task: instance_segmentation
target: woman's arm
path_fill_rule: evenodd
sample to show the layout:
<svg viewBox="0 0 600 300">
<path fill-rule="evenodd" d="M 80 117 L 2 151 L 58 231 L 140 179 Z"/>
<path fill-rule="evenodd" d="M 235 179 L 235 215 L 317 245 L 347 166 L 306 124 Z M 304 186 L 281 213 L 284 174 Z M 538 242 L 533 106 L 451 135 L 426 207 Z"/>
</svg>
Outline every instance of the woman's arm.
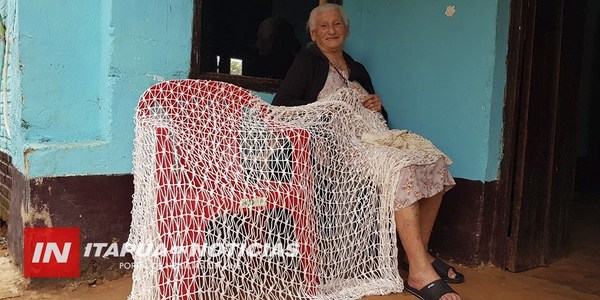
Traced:
<svg viewBox="0 0 600 300">
<path fill-rule="evenodd" d="M 353 62 L 357 71 L 355 75 L 357 80 L 369 94 L 365 100 L 362 101 L 367 101 L 372 98 L 376 97 L 379 103 L 380 109 L 376 109 L 376 111 L 379 111 L 382 115 L 386 122 L 388 121 L 388 115 L 379 98 L 375 93 L 371 78 L 368 72 L 365 67 L 361 64 L 353 60 Z M 372 102 L 368 101 L 370 102 L 366 104 L 370 104 Z"/>
</svg>

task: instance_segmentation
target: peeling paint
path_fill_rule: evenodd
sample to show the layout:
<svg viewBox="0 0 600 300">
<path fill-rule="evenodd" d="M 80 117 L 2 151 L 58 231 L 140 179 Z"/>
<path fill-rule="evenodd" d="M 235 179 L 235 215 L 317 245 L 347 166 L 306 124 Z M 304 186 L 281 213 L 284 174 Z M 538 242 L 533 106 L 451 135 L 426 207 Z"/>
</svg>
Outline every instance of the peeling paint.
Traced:
<svg viewBox="0 0 600 300">
<path fill-rule="evenodd" d="M 23 156 L 24 160 L 24 164 L 25 174 L 29 174 L 30 164 L 29 165 L 28 155 L 34 152 L 36 149 L 29 147 L 31 148 L 28 148 L 24 151 Z"/>
<path fill-rule="evenodd" d="M 45 227 L 52 228 L 53 226 L 49 209 L 47 204 L 43 204 L 39 207 L 28 207 L 27 212 L 25 212 L 25 208 L 21 206 L 21 215 L 23 222 L 24 226 L 32 226 L 41 227 Z"/>
<path fill-rule="evenodd" d="M 21 215 L 23 222 L 24 226 L 45 227 L 52 228 L 53 224 L 48 204 L 44 203 L 40 203 L 39 199 L 35 197 L 28 196 L 28 201 L 21 206 Z M 44 178 L 33 178 L 33 185 L 39 186 L 44 184 Z"/>
<path fill-rule="evenodd" d="M 445 15 L 449 17 L 453 17 L 455 15 L 456 11 L 455 6 L 447 6 L 445 13 Z"/>
<path fill-rule="evenodd" d="M 23 119 L 21 119 L 21 126 L 22 128 L 27 130 L 28 129 L 31 127 L 31 124 L 25 120 Z"/>
</svg>

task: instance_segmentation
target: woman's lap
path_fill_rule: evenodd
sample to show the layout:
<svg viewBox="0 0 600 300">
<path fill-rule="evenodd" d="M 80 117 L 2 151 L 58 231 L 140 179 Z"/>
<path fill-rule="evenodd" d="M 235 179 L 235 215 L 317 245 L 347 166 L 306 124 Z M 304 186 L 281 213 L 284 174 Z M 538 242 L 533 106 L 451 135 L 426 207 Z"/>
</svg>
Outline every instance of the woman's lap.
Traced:
<svg viewBox="0 0 600 300">
<path fill-rule="evenodd" d="M 411 205 L 421 199 L 431 197 L 441 192 L 445 192 L 452 188 L 455 184 L 454 180 L 448 169 L 448 166 L 443 158 L 441 158 L 434 163 L 426 165 L 412 165 L 405 167 L 401 170 L 399 183 L 397 187 L 394 204 L 394 211 Z"/>
</svg>

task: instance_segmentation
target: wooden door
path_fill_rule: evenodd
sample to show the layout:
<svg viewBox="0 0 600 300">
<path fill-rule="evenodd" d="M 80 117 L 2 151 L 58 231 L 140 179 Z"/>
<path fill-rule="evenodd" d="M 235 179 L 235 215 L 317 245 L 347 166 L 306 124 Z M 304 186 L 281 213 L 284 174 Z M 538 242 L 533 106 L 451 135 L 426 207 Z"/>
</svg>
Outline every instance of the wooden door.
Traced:
<svg viewBox="0 0 600 300">
<path fill-rule="evenodd" d="M 505 142 L 503 172 L 510 203 L 508 226 L 508 243 L 506 267 L 511 271 L 520 271 L 544 265 L 566 255 L 570 206 L 573 196 L 575 160 L 575 126 L 577 90 L 579 79 L 581 46 L 582 42 L 584 0 L 513 0 L 511 6 L 511 18 L 508 63 L 508 75 L 505 112 Z"/>
</svg>

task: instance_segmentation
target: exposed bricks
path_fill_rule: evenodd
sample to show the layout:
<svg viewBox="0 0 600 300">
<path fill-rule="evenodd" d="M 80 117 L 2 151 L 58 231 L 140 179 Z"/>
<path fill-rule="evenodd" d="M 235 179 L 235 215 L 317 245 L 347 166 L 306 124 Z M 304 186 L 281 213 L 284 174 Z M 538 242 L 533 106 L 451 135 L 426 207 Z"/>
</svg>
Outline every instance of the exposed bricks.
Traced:
<svg viewBox="0 0 600 300">
<path fill-rule="evenodd" d="M 8 215 L 12 190 L 12 158 L 7 154 L 3 152 L 0 152 L 0 219 L 8 220 Z"/>
</svg>

